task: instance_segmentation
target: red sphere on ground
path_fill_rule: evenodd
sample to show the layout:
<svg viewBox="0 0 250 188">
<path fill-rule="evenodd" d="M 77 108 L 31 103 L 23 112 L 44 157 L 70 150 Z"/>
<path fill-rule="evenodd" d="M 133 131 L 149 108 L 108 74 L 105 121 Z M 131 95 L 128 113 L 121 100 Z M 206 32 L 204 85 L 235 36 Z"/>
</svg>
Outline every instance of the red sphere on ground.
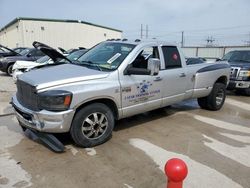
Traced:
<svg viewBox="0 0 250 188">
<path fill-rule="evenodd" d="M 183 160 L 177 158 L 173 158 L 169 160 L 168 160 L 165 166 L 165 173 L 169 180 L 175 182 L 179 182 L 183 181 L 186 177 L 188 172 L 188 170 L 187 166 Z"/>
</svg>

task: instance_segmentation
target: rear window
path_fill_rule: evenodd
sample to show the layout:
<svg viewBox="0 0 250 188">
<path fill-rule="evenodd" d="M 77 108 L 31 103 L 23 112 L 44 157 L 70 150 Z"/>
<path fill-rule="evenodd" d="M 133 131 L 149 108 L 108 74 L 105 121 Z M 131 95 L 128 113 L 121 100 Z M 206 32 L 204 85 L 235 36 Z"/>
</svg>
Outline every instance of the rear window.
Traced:
<svg viewBox="0 0 250 188">
<path fill-rule="evenodd" d="M 182 67 L 181 62 L 180 55 L 177 48 L 174 46 L 163 46 L 162 48 L 164 57 L 165 65 L 166 69 L 178 68 Z"/>
</svg>

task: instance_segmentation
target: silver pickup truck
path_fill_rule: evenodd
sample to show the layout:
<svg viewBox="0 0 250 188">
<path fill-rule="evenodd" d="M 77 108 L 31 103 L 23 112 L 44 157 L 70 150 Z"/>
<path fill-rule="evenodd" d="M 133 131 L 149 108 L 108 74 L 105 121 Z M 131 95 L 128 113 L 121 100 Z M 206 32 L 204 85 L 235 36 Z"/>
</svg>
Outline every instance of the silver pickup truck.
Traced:
<svg viewBox="0 0 250 188">
<path fill-rule="evenodd" d="M 12 99 L 12 103 L 18 120 L 23 129 L 28 129 L 40 134 L 57 133 L 61 133 L 70 132 L 71 137 L 78 146 L 85 147 L 91 147 L 105 142 L 111 137 L 114 126 L 116 120 L 173 104 L 187 99 L 198 98 L 198 102 L 201 108 L 209 110 L 218 110 L 223 106 L 226 95 L 225 89 L 229 81 L 230 67 L 227 62 L 186 65 L 185 59 L 180 50 L 176 45 L 158 41 L 147 42 L 121 40 L 117 41 L 107 41 L 100 43 L 91 49 L 76 61 L 67 63 L 66 62 L 36 70 L 28 72 L 18 77 L 17 84 L 17 93 Z M 50 49 L 38 42 L 34 42 L 34 46 L 50 56 L 56 55 L 49 50 Z"/>
</svg>

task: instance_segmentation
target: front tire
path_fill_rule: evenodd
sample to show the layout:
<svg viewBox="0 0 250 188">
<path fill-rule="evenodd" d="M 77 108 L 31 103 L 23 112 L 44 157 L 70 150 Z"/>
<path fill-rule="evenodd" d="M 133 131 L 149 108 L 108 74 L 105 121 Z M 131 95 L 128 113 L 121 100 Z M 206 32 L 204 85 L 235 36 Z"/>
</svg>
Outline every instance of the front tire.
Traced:
<svg viewBox="0 0 250 188">
<path fill-rule="evenodd" d="M 7 74 L 10 76 L 12 76 L 13 72 L 12 67 L 13 69 L 13 64 L 12 64 L 8 66 L 7 69 Z"/>
<path fill-rule="evenodd" d="M 79 111 L 76 114 L 73 120 L 70 132 L 72 138 L 76 144 L 77 145 L 83 147 L 91 147 L 102 144 L 103 143 L 110 139 L 112 135 L 112 131 L 114 127 L 114 116 L 112 112 L 109 107 L 108 108 L 105 104 L 99 103 L 93 103 L 83 108 Z"/>
<path fill-rule="evenodd" d="M 221 109 L 224 103 L 226 96 L 226 88 L 225 84 L 219 83 L 215 83 L 213 88 L 210 94 L 206 97 L 198 98 L 198 104 L 199 104 L 201 108 L 213 111 L 216 111 Z"/>
</svg>

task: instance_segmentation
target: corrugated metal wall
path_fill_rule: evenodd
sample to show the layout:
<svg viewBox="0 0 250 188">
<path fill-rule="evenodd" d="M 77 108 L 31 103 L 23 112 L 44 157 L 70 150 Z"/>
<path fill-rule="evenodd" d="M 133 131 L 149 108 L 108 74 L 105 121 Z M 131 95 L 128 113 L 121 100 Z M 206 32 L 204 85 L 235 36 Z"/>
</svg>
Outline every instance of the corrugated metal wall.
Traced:
<svg viewBox="0 0 250 188">
<path fill-rule="evenodd" d="M 6 33 L 2 32 L 0 34 L 0 42 L 5 45 L 11 47 L 21 46 L 30 47 L 32 46 L 33 41 L 37 41 L 42 42 L 51 46 L 55 48 L 60 47 L 67 49 L 81 47 L 89 48 L 98 43 L 102 41 L 106 40 L 110 38 L 121 38 L 122 33 L 117 31 L 95 26 L 82 23 L 59 22 L 41 21 L 23 20 L 19 20 L 18 32 L 16 28 L 16 24 L 6 29 Z"/>
<path fill-rule="evenodd" d="M 18 22 L 14 24 L 1 32 L 0 33 L 0 44 L 1 44 L 8 47 L 17 47 L 23 45 L 20 42 L 20 38 L 22 34 L 22 32 L 19 26 L 19 24 Z"/>
</svg>

